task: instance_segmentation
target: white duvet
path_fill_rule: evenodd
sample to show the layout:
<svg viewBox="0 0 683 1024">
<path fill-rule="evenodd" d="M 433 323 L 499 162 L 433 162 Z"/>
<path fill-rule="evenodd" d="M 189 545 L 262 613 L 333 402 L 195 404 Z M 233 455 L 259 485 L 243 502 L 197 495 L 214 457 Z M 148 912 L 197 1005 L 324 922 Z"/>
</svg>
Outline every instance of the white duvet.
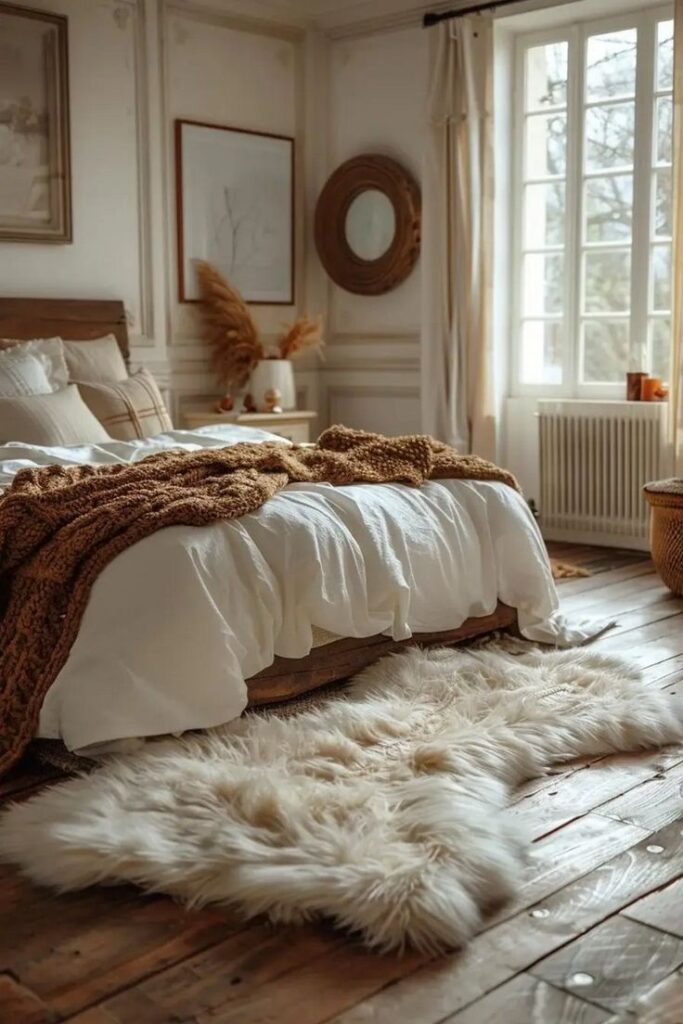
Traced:
<svg viewBox="0 0 683 1024">
<path fill-rule="evenodd" d="M 334 486 L 326 484 L 292 484 L 251 515 L 201 528 L 178 526 L 160 531 L 119 555 L 97 579 L 69 658 L 45 698 L 40 717 L 39 736 L 63 739 L 68 749 L 81 750 L 114 741 L 218 725 L 237 717 L 247 704 L 246 679 L 269 665 L 275 655 L 298 659 L 311 651 L 314 628 L 350 638 L 382 633 L 400 640 L 416 632 L 455 629 L 468 617 L 492 613 L 499 599 L 517 609 L 522 633 L 530 639 L 565 645 L 584 641 L 596 628 L 563 620 L 541 535 L 522 497 L 504 484 L 468 481 L 438 481 L 416 489 L 401 484 Z M 48 449 L 18 444 L 0 447 L 0 486 L 6 486 L 19 468 L 32 465 L 133 462 L 160 448 L 195 448 L 278 438 L 264 432 L 226 424 L 194 432 L 176 431 L 146 441 Z"/>
</svg>

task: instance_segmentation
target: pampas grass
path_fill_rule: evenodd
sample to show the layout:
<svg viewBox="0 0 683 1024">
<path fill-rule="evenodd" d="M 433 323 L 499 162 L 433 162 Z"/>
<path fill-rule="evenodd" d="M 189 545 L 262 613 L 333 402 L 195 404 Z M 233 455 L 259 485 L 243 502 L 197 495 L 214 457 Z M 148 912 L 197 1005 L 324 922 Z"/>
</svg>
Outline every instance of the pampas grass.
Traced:
<svg viewBox="0 0 683 1024">
<path fill-rule="evenodd" d="M 299 317 L 276 341 L 276 353 L 270 356 L 267 352 L 258 328 L 247 305 L 239 293 L 213 265 L 205 261 L 197 260 L 195 266 L 199 287 L 205 339 L 212 349 L 211 364 L 221 385 L 227 389 L 243 387 L 259 362 L 267 358 L 296 359 L 306 351 L 319 350 L 322 346 L 322 318 Z"/>
<path fill-rule="evenodd" d="M 266 355 L 259 331 L 247 306 L 241 296 L 209 262 L 197 261 L 195 265 L 200 290 L 205 339 L 212 349 L 211 364 L 221 384 L 226 388 L 243 386 L 256 366 Z"/>
<path fill-rule="evenodd" d="M 278 344 L 280 358 L 293 360 L 301 356 L 305 351 L 321 349 L 323 345 L 322 334 L 322 317 L 311 318 L 305 316 L 298 319 L 279 337 Z"/>
</svg>

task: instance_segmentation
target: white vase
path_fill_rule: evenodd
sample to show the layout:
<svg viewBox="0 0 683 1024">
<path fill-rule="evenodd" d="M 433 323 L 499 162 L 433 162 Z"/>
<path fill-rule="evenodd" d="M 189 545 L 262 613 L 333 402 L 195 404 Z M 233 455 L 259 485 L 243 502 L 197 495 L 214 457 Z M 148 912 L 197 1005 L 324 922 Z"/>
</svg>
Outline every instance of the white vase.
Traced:
<svg viewBox="0 0 683 1024">
<path fill-rule="evenodd" d="M 283 410 L 296 409 L 296 394 L 294 377 L 291 361 L 286 359 L 265 359 L 258 364 L 252 373 L 247 386 L 247 390 L 252 396 L 258 411 L 263 412 L 269 411 L 269 404 L 266 399 L 266 393 L 271 390 L 276 390 L 280 393 L 281 397 L 278 403 Z"/>
</svg>

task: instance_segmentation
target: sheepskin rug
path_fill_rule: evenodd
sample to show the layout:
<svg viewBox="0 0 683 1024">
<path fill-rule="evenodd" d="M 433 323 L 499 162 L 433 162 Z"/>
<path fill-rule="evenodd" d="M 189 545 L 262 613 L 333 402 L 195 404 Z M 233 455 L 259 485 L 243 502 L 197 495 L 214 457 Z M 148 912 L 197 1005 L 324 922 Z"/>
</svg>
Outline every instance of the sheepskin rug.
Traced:
<svg viewBox="0 0 683 1024">
<path fill-rule="evenodd" d="M 461 946 L 480 927 L 485 909 L 512 895 L 524 860 L 525 840 L 504 810 L 512 787 L 574 757 L 663 745 L 683 738 L 683 703 L 648 687 L 623 662 L 581 650 L 545 653 L 525 647 L 523 655 L 490 643 L 470 650 L 412 650 L 386 658 L 360 674 L 344 692 L 296 715 L 250 714 L 227 726 L 185 738 L 152 742 L 141 752 L 110 760 L 88 776 L 72 779 L 7 810 L 0 821 L 0 857 L 19 865 L 33 880 L 65 891 L 98 883 L 130 882 L 172 895 L 192 905 L 214 902 L 235 904 L 248 916 L 264 913 L 274 922 L 297 922 L 321 915 L 360 935 L 367 945 L 385 951 L 410 945 L 429 950 Z"/>
</svg>

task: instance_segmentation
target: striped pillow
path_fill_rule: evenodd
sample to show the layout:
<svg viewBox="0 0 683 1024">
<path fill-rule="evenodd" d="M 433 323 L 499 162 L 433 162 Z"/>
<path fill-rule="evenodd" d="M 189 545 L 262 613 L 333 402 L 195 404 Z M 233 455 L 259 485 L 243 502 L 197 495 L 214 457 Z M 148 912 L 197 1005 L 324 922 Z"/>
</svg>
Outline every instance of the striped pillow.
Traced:
<svg viewBox="0 0 683 1024">
<path fill-rule="evenodd" d="M 152 436 L 172 429 L 173 425 L 155 380 L 147 370 L 142 369 L 122 382 L 77 382 L 79 390 L 87 406 L 113 439 L 125 441 Z"/>
</svg>

